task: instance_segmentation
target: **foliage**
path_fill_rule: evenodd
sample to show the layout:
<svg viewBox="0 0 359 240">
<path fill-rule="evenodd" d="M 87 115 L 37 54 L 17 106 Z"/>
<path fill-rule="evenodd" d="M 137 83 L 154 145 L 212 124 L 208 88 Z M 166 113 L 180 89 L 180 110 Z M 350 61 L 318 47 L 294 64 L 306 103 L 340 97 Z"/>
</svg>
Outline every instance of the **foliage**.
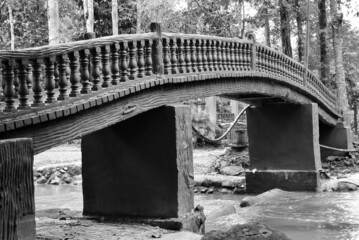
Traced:
<svg viewBox="0 0 359 240">
<path fill-rule="evenodd" d="M 47 7 L 47 0 L 12 0 L 10 1 L 0 0 L 0 26 L 0 49 L 10 49 L 10 39 L 8 11 L 7 4 L 11 4 L 13 10 L 15 34 L 15 49 L 47 45 L 48 43 Z M 60 23 L 60 42 L 68 42 L 77 40 L 84 31 L 84 23 L 83 14 L 81 10 L 75 2 L 71 0 L 62 0 L 59 5 Z"/>
</svg>

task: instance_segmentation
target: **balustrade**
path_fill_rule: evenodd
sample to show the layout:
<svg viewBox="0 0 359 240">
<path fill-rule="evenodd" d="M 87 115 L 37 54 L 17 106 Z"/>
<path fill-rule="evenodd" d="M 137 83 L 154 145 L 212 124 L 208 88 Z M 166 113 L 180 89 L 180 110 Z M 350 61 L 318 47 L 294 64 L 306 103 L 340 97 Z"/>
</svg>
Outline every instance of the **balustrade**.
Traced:
<svg viewBox="0 0 359 240">
<path fill-rule="evenodd" d="M 194 75 L 210 72 L 232 71 L 237 72 L 253 71 L 280 77 L 284 81 L 302 85 L 305 89 L 304 74 L 305 70 L 303 66 L 284 55 L 265 46 L 245 40 L 206 36 L 163 33 L 160 42 L 157 33 L 136 35 L 132 39 L 131 35 L 100 39 L 87 40 L 89 44 L 85 42 L 69 44 L 69 48 L 64 47 L 59 49 L 49 46 L 43 48 L 43 52 L 37 53 L 37 49 L 32 50 L 27 55 L 12 53 L 7 58 L 0 50 L 0 57 L 2 64 L 2 83 L 4 91 L 3 98 L 5 102 L 3 112 L 10 112 L 23 111 L 44 106 L 94 93 L 103 89 L 147 78 L 162 74 L 169 75 L 185 74 Z M 320 94 L 324 101 L 334 106 L 336 98 L 312 73 L 308 72 L 307 81 L 310 86 L 310 90 Z"/>
</svg>

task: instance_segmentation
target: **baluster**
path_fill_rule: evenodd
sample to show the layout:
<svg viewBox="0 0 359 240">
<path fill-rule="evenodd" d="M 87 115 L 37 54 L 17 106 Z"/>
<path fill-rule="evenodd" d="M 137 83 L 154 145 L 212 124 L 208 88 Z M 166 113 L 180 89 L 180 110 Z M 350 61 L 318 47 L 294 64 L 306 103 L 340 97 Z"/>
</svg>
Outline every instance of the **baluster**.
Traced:
<svg viewBox="0 0 359 240">
<path fill-rule="evenodd" d="M 174 74 L 178 73 L 177 60 L 176 49 L 177 51 L 176 39 L 171 39 L 170 41 L 170 45 L 171 61 L 171 67 L 172 65 L 171 70 L 172 74 Z"/>
<path fill-rule="evenodd" d="M 112 72 L 111 78 L 112 76 L 111 84 L 114 85 L 118 85 L 119 83 L 120 76 L 119 65 L 119 44 L 117 43 L 115 43 L 111 45 L 111 74 Z"/>
<path fill-rule="evenodd" d="M 260 72 L 264 72 L 264 68 L 263 53 L 263 47 L 258 47 L 257 54 L 258 52 L 258 67 L 260 70 Z"/>
<path fill-rule="evenodd" d="M 71 91 L 69 95 L 71 97 L 77 97 L 81 96 L 79 82 L 80 82 L 79 63 L 79 53 L 78 51 L 74 51 L 74 52 L 69 54 L 70 64 L 69 62 L 70 71 L 70 75 Z"/>
<path fill-rule="evenodd" d="M 88 94 L 92 93 L 92 91 L 90 85 L 90 80 L 89 63 L 90 51 L 87 49 L 80 51 L 80 56 L 81 74 L 82 88 L 80 92 L 82 94 Z"/>
<path fill-rule="evenodd" d="M 139 78 L 143 78 L 145 75 L 145 68 L 144 51 L 144 40 L 139 40 L 137 43 L 137 58 L 138 58 L 137 62 L 138 68 L 138 72 L 137 77 Z"/>
<path fill-rule="evenodd" d="M 17 109 L 25 110 L 30 108 L 28 101 L 29 91 L 28 92 L 27 81 L 27 73 L 26 69 L 28 65 L 28 60 L 26 59 L 22 60 L 19 60 L 17 63 L 18 74 L 19 84 L 18 91 L 19 101 L 19 105 Z"/>
<path fill-rule="evenodd" d="M 269 50 L 267 50 L 267 72 L 270 74 L 272 70 L 271 63 L 271 51 Z"/>
<path fill-rule="evenodd" d="M 231 42 L 227 42 L 226 47 L 227 45 L 226 50 L 227 66 L 227 70 L 233 71 L 231 70 L 233 70 L 232 59 L 232 54 L 231 50 L 232 46 L 231 48 L 232 43 Z"/>
<path fill-rule="evenodd" d="M 266 73 L 268 73 L 269 68 L 268 65 L 268 51 L 265 47 L 264 49 L 263 54 L 263 61 L 264 59 L 263 63 L 264 71 Z"/>
<path fill-rule="evenodd" d="M 33 103 L 30 105 L 33 107 L 40 107 L 45 106 L 45 105 L 42 99 L 42 95 L 43 89 L 42 84 L 43 80 L 42 77 L 42 68 L 43 60 L 41 59 L 37 59 L 32 62 L 32 63 L 34 67 L 33 68 L 31 64 L 28 65 L 31 65 L 31 69 L 33 69 L 33 84 L 32 88 L 33 94 Z"/>
<path fill-rule="evenodd" d="M 122 75 L 120 80 L 121 82 L 125 82 L 128 81 L 128 65 L 127 61 L 128 51 L 128 43 L 126 42 L 122 42 L 120 45 L 120 49 L 121 49 L 120 53 L 121 75 Z"/>
<path fill-rule="evenodd" d="M 33 81 L 33 69 L 32 64 L 29 63 L 26 68 L 27 72 L 26 79 L 26 81 L 29 93 L 33 92 L 32 91 Z"/>
<path fill-rule="evenodd" d="M 3 63 L 3 71 L 4 91 L 4 95 L 5 107 L 3 111 L 4 112 L 15 112 L 17 111 L 14 104 L 15 103 L 15 99 L 14 76 L 14 66 L 15 66 L 14 62 L 9 62 L 7 61 Z"/>
<path fill-rule="evenodd" d="M 170 69 L 170 62 L 171 64 L 170 60 L 169 45 L 169 39 L 165 38 L 163 38 L 163 58 L 164 70 L 164 74 L 170 74 L 171 70 Z"/>
<path fill-rule="evenodd" d="M 279 75 L 279 70 L 278 57 L 278 53 L 276 52 L 274 52 L 273 57 L 274 67 L 274 71 L 275 75 Z"/>
<path fill-rule="evenodd" d="M 18 68 L 16 64 L 17 63 L 13 63 L 15 64 L 14 67 L 14 86 L 15 94 L 15 98 L 18 98 L 19 97 L 18 93 L 19 87 L 19 79 L 18 72 Z"/>
<path fill-rule="evenodd" d="M 218 70 L 221 71 L 223 70 L 222 59 L 222 43 L 223 45 L 222 41 L 218 40 L 220 41 L 218 41 L 217 54 Z"/>
<path fill-rule="evenodd" d="M 56 98 L 55 97 L 55 82 L 54 69 L 55 57 L 52 57 L 45 59 L 45 63 L 46 81 L 46 95 L 47 95 L 45 103 L 53 103 L 57 102 Z"/>
<path fill-rule="evenodd" d="M 54 73 L 55 87 L 56 89 L 59 88 L 58 81 L 59 83 L 59 75 L 58 64 L 56 61 L 54 64 Z"/>
<path fill-rule="evenodd" d="M 202 40 L 202 67 L 203 71 L 208 71 L 208 51 L 209 53 L 207 46 L 207 40 Z"/>
<path fill-rule="evenodd" d="M 207 56 L 207 62 L 208 68 L 207 66 L 208 71 L 213 71 L 213 51 L 212 46 L 213 42 L 212 40 L 208 40 L 206 44 L 207 44 L 207 50 L 208 48 L 207 53 L 208 53 Z"/>
<path fill-rule="evenodd" d="M 238 49 L 239 65 L 239 71 L 244 71 L 244 63 L 243 48 L 244 43 L 243 45 L 243 43 L 239 43 Z"/>
<path fill-rule="evenodd" d="M 187 73 L 191 73 L 192 72 L 191 59 L 191 52 L 190 41 L 191 40 L 187 39 L 184 41 L 184 45 L 185 61 L 185 65 L 186 71 Z"/>
<path fill-rule="evenodd" d="M 200 39 L 199 38 L 196 42 L 197 58 L 197 68 L 198 72 L 203 72 L 202 54 L 202 40 Z"/>
<path fill-rule="evenodd" d="M 274 69 L 273 67 L 272 56 L 272 51 L 268 50 L 268 69 L 270 74 L 274 73 L 273 72 L 273 68 Z"/>
<path fill-rule="evenodd" d="M 57 61 L 58 62 L 59 78 L 58 82 L 59 88 L 59 95 L 57 99 L 57 100 L 61 101 L 68 100 L 69 98 L 67 91 L 68 83 L 67 74 L 67 70 L 68 58 L 67 54 L 62 55 L 58 56 Z"/>
<path fill-rule="evenodd" d="M 185 73 L 186 69 L 185 71 L 185 65 L 184 48 L 184 40 L 181 38 L 177 40 L 178 52 L 178 64 L 179 72 L 181 73 Z"/>
<path fill-rule="evenodd" d="M 105 45 L 105 46 L 101 48 L 102 58 L 102 67 L 103 81 L 101 87 L 106 88 L 110 86 L 111 78 L 110 59 L 110 47 L 109 45 Z"/>
<path fill-rule="evenodd" d="M 213 71 L 217 71 L 218 69 L 218 60 L 217 56 L 218 58 L 217 51 L 217 41 L 215 40 L 210 41 L 212 42 L 211 46 L 212 52 L 212 63 L 213 67 L 212 69 Z"/>
<path fill-rule="evenodd" d="M 232 42 L 231 45 L 230 51 L 231 57 L 231 61 L 232 71 L 236 71 L 237 70 L 236 57 L 236 43 Z"/>
<path fill-rule="evenodd" d="M 101 56 L 101 49 L 98 47 L 96 47 L 91 50 L 92 70 L 92 82 L 93 84 L 91 89 L 94 91 L 98 91 L 98 90 L 102 89 L 101 84 L 101 72 L 100 68 Z"/>
<path fill-rule="evenodd" d="M 192 38 L 190 47 L 191 55 L 192 71 L 193 72 L 197 72 L 197 66 L 196 51 L 196 41 L 193 39 Z"/>
<path fill-rule="evenodd" d="M 152 40 L 146 40 L 145 51 L 145 75 L 147 76 L 151 76 L 152 74 L 152 43 L 153 43 Z"/>
<path fill-rule="evenodd" d="M 222 66 L 223 70 L 227 71 L 228 69 L 229 71 L 228 60 L 227 55 L 228 51 L 228 47 L 227 46 L 228 42 L 223 42 L 222 45 Z"/>
<path fill-rule="evenodd" d="M 251 49 L 250 44 L 247 43 L 246 46 L 246 59 L 247 59 L 246 64 L 246 68 L 249 72 L 251 69 Z"/>
<path fill-rule="evenodd" d="M 136 56 L 137 47 L 136 49 L 136 43 L 137 42 L 133 41 L 129 43 L 129 73 L 130 71 L 129 79 L 132 80 L 136 80 L 137 78 L 137 69 L 138 71 Z"/>
<path fill-rule="evenodd" d="M 234 69 L 235 71 L 239 71 L 240 70 L 239 65 L 239 47 L 238 49 L 239 45 L 238 47 L 239 43 L 237 42 L 236 41 L 233 45 L 234 61 Z"/>
</svg>

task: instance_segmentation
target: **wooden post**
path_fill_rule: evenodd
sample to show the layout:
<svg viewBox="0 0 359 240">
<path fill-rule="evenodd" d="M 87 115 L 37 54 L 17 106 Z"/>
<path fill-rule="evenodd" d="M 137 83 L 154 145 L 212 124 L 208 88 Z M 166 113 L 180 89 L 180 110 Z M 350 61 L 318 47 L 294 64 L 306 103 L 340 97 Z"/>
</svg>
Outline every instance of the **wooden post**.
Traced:
<svg viewBox="0 0 359 240">
<path fill-rule="evenodd" d="M 162 40 L 161 27 L 159 23 L 152 23 L 151 22 L 150 27 L 151 32 L 153 32 L 157 33 L 158 37 L 158 38 L 153 41 L 153 42 L 152 49 L 153 47 L 152 56 L 153 72 L 158 75 L 163 75 L 164 73 L 163 54 L 162 44 Z"/>
<path fill-rule="evenodd" d="M 34 194 L 33 171 L 33 145 L 31 139 L 11 139 L 9 140 L 1 140 L 0 143 L 0 222 L 0 240 L 33 240 L 36 238 L 35 227 L 35 213 Z"/>
</svg>

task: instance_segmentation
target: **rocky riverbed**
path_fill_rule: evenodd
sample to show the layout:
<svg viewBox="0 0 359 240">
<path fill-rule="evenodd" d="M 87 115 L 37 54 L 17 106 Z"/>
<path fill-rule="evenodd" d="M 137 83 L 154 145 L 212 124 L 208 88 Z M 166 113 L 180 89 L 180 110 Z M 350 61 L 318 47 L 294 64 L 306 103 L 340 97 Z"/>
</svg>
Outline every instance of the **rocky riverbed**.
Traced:
<svg viewBox="0 0 359 240">
<path fill-rule="evenodd" d="M 245 193 L 245 171 L 249 170 L 250 164 L 249 157 L 247 148 L 238 149 L 234 149 L 227 147 L 210 147 L 206 147 L 195 148 L 193 153 L 194 169 L 195 193 L 211 194 L 215 193 L 232 194 L 241 194 Z M 82 183 L 81 168 L 81 152 L 79 142 L 72 144 L 67 144 L 50 150 L 35 157 L 34 170 L 34 181 L 38 184 L 48 184 L 55 185 L 66 184 L 77 185 Z M 338 184 L 338 182 L 348 182 L 348 177 L 355 173 L 359 172 L 359 154 L 353 154 L 346 157 L 342 157 L 330 156 L 322 161 L 321 177 L 323 181 L 322 191 L 349 191 L 357 189 L 356 183 L 352 184 Z M 329 186 L 326 182 L 330 182 Z"/>
</svg>

